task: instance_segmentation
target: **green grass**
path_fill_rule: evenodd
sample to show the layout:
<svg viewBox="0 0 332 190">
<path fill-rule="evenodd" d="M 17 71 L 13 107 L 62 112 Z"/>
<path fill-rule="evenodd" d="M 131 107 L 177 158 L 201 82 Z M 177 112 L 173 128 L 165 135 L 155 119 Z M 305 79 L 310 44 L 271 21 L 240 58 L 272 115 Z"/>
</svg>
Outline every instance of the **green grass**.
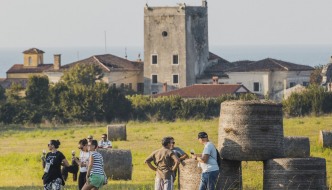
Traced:
<svg viewBox="0 0 332 190">
<path fill-rule="evenodd" d="M 48 142 L 52 139 L 59 139 L 61 143 L 59 150 L 63 152 L 69 159 L 71 155 L 71 150 L 78 152 L 77 143 L 80 139 L 85 137 L 90 134 L 99 140 L 101 134 L 106 132 L 106 124 L 97 123 L 88 125 L 52 126 L 25 127 L 15 126 L 0 126 L 0 135 L 1 139 L 0 144 L 0 164 L 1 168 L 0 177 L 0 189 L 41 189 L 42 182 L 41 177 L 43 173 L 40 158 L 43 149 L 47 149 Z M 161 139 L 165 136 L 173 136 L 176 142 L 176 146 L 182 147 L 188 154 L 191 148 L 197 152 L 201 152 L 203 147 L 198 143 L 196 135 L 200 131 L 206 131 L 209 135 L 211 140 L 217 145 L 218 127 L 218 119 L 207 121 L 196 121 L 192 120 L 186 121 L 149 123 L 145 122 L 129 122 L 127 125 L 127 141 L 117 141 L 113 142 L 113 146 L 119 149 L 130 149 L 133 157 L 133 173 L 132 180 L 128 181 L 109 181 L 109 184 L 102 189 L 153 189 L 154 179 L 155 173 L 144 164 L 145 159 L 152 151 L 161 147 Z M 318 135 L 320 130 L 332 130 L 332 116 L 325 116 L 323 117 L 310 117 L 287 119 L 284 120 L 284 136 L 309 136 L 311 145 L 311 156 L 325 158 L 327 162 L 328 183 L 331 187 L 332 167 L 331 160 L 332 150 L 321 148 L 318 144 Z M 242 162 L 243 176 L 243 185 L 244 189 L 262 189 L 263 183 L 263 162 Z M 70 176 L 66 184 L 66 189 L 76 189 L 76 182 L 72 181 Z"/>
</svg>

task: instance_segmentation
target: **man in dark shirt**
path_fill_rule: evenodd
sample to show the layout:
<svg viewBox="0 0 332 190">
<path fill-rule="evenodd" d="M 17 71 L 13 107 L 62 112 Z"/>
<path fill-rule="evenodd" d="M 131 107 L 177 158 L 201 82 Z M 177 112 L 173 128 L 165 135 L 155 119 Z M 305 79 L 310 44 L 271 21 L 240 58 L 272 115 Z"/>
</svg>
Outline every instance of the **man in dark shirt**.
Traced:
<svg viewBox="0 0 332 190">
<path fill-rule="evenodd" d="M 155 171 L 156 171 L 155 186 L 155 190 L 172 190 L 173 188 L 174 176 L 174 172 L 177 168 L 180 162 L 177 156 L 170 150 L 171 146 L 171 142 L 172 138 L 170 137 L 165 137 L 162 139 L 162 143 L 163 147 L 153 152 L 145 161 L 145 162 L 149 167 L 151 169 Z M 154 165 L 151 164 L 152 160 L 154 163 Z"/>
</svg>

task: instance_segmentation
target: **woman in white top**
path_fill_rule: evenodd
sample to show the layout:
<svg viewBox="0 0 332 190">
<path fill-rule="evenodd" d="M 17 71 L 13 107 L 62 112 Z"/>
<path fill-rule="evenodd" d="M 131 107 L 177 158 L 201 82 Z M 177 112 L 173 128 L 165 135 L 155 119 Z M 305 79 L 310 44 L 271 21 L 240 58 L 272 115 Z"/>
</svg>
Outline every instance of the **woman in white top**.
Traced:
<svg viewBox="0 0 332 190">
<path fill-rule="evenodd" d="M 81 151 L 80 152 L 79 160 L 75 157 L 74 156 L 75 161 L 80 167 L 80 171 L 79 178 L 78 182 L 79 190 L 81 190 L 86 182 L 86 178 L 88 162 L 89 161 L 90 153 L 88 150 L 88 143 L 87 139 L 83 139 L 79 141 L 78 147 Z"/>
<path fill-rule="evenodd" d="M 96 140 L 92 140 L 88 147 L 91 155 L 90 155 L 87 173 L 86 178 L 86 183 L 83 187 L 82 189 L 85 190 L 97 190 L 104 185 L 105 180 L 106 176 L 104 174 L 103 163 L 103 159 L 102 155 L 98 152 L 96 150 L 98 147 L 98 143 Z"/>
</svg>

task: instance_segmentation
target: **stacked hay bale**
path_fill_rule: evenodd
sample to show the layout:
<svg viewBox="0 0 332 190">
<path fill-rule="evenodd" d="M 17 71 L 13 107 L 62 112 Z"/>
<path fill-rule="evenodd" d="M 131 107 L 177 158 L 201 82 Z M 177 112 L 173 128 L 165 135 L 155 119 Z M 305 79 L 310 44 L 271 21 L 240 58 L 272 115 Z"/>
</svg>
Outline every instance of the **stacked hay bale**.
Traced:
<svg viewBox="0 0 332 190">
<path fill-rule="evenodd" d="M 284 157 L 287 158 L 305 158 L 310 156 L 310 145 L 309 138 L 307 137 L 285 137 L 284 140 Z"/>
<path fill-rule="evenodd" d="M 232 161 L 230 160 L 222 159 L 222 161 L 219 167 L 220 168 L 220 172 L 219 177 L 217 181 L 216 187 L 218 190 L 222 189 L 233 190 L 242 189 L 242 174 L 241 161 Z"/>
<path fill-rule="evenodd" d="M 283 129 L 282 106 L 283 105 L 269 102 L 251 101 L 229 101 L 221 103 L 220 121 L 218 135 L 218 146 L 222 158 L 229 160 L 246 161 L 259 161 L 274 158 L 278 158 L 283 156 Z"/>
<path fill-rule="evenodd" d="M 121 140 L 125 140 L 123 141 L 127 140 L 126 125 L 124 124 L 117 124 L 115 125 L 107 125 L 107 127 L 108 139 L 112 141 Z"/>
<path fill-rule="evenodd" d="M 268 160 L 264 162 L 264 179 L 263 188 L 264 190 L 279 189 L 295 189 L 324 190 L 328 189 L 326 185 L 326 160 L 322 158 L 283 158 L 279 159 L 274 159 Z"/>
<path fill-rule="evenodd" d="M 97 151 L 102 155 L 104 162 L 104 170 L 108 178 L 109 178 L 117 180 L 123 179 L 121 180 L 131 180 L 132 178 L 132 158 L 131 151 L 129 150 L 109 149 L 98 149 Z"/>
<path fill-rule="evenodd" d="M 221 108 L 218 135 L 218 147 L 222 158 L 230 161 L 264 161 L 264 189 L 326 189 L 326 166 L 325 159 L 319 158 L 307 158 L 310 154 L 310 148 L 309 139 L 305 137 L 283 137 L 283 129 L 282 105 L 270 102 L 250 101 L 231 101 L 221 103 Z M 229 167 L 231 164 L 221 165 L 221 171 L 217 188 L 218 190 L 225 189 L 242 189 L 241 164 L 237 164 L 233 163 L 233 167 Z M 226 179 L 230 179 L 228 183 L 220 183 Z M 228 186 L 230 184 L 236 185 L 234 187 Z M 226 160 L 222 161 L 227 164 Z"/>
<path fill-rule="evenodd" d="M 332 131 L 328 131 L 322 130 L 321 132 L 320 130 L 319 137 L 319 142 L 323 147 L 328 148 L 332 148 Z"/>
<path fill-rule="evenodd" d="M 179 189 L 184 190 L 192 190 L 199 189 L 200 180 L 202 169 L 196 165 L 199 163 L 195 160 L 193 159 L 187 159 L 181 162 L 183 163 L 179 165 L 179 178 L 178 176 L 179 183 Z"/>
</svg>

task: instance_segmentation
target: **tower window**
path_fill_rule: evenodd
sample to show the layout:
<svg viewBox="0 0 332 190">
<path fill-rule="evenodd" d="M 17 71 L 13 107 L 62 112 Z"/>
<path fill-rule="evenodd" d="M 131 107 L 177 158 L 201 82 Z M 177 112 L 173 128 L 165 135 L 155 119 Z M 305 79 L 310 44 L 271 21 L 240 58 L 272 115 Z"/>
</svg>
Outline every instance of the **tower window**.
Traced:
<svg viewBox="0 0 332 190">
<path fill-rule="evenodd" d="M 177 75 L 173 75 L 173 84 L 178 84 L 179 82 L 179 76 Z"/>
<path fill-rule="evenodd" d="M 152 55 L 152 64 L 157 64 L 158 62 L 158 56 L 156 55 Z"/>
<path fill-rule="evenodd" d="M 158 79 L 157 75 L 152 75 L 152 84 L 157 84 L 158 83 Z"/>
<path fill-rule="evenodd" d="M 178 64 L 179 63 L 178 56 L 179 55 L 173 55 L 173 64 Z"/>
<path fill-rule="evenodd" d="M 162 34 L 163 37 L 167 37 L 168 33 L 165 31 L 163 31 Z"/>
<path fill-rule="evenodd" d="M 259 92 L 260 90 L 260 83 L 258 82 L 254 82 L 253 85 L 253 91 L 255 92 Z"/>
<path fill-rule="evenodd" d="M 30 56 L 28 59 L 28 64 L 31 65 L 32 63 L 32 58 Z"/>
</svg>

